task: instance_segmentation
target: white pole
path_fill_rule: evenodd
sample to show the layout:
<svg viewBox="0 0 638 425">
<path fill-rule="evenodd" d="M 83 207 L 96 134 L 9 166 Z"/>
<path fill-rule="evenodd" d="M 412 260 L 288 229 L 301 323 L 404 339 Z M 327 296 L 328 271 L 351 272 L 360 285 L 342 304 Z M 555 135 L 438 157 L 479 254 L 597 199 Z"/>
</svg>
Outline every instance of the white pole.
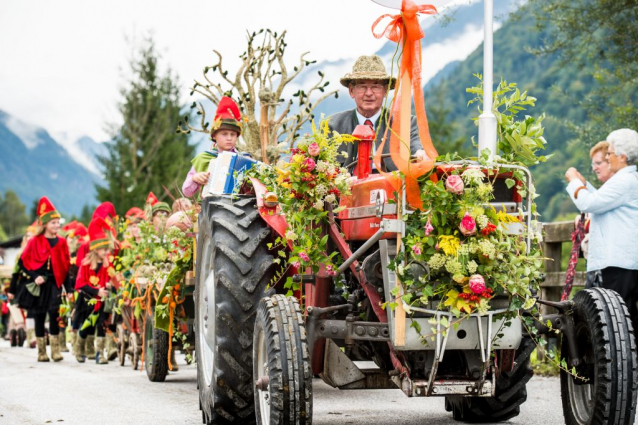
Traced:
<svg viewBox="0 0 638 425">
<path fill-rule="evenodd" d="M 492 111 L 493 99 L 493 0 L 484 0 L 484 44 L 483 83 L 484 97 L 483 112 L 479 117 L 479 156 L 484 149 L 489 149 L 490 153 L 490 161 L 492 161 L 497 151 L 497 125 L 496 118 Z"/>
</svg>

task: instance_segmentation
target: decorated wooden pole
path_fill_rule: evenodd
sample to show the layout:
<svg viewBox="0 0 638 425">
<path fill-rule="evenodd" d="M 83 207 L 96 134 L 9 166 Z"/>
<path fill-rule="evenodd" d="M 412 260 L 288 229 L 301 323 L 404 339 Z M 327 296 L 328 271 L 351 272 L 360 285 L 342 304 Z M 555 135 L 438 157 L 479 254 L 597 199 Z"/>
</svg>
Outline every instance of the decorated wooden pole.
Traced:
<svg viewBox="0 0 638 425">
<path fill-rule="evenodd" d="M 398 219 L 402 219 L 402 211 L 408 205 L 414 208 L 420 208 L 420 193 L 417 178 L 431 170 L 438 155 L 431 142 L 425 109 L 421 81 L 421 39 L 424 35 L 418 19 L 420 13 L 427 14 L 437 14 L 436 6 L 413 0 L 372 0 L 377 3 L 401 11 L 398 15 L 382 15 L 373 25 L 372 30 L 375 37 L 379 38 L 385 35 L 389 39 L 401 45 L 401 60 L 399 68 L 399 80 L 392 106 L 392 134 L 390 138 L 390 149 L 391 157 L 397 168 L 405 177 L 405 181 L 399 181 L 393 176 L 386 175 L 393 183 L 399 194 L 397 202 Z M 413 93 L 422 150 L 427 158 L 414 163 L 411 160 L 411 136 L 412 118 L 411 111 Z M 400 300 L 395 309 L 394 346 L 405 346 L 405 337 L 406 313 Z M 381 152 L 388 136 L 385 135 L 375 157 L 375 163 L 379 169 Z M 382 32 L 376 32 L 377 25 L 386 18 L 392 19 Z M 402 234 L 397 234 L 397 254 L 402 250 L 401 243 Z M 448 1 L 438 1 L 442 5 Z M 401 284 L 397 279 L 397 284 L 401 288 Z M 399 296 L 403 293 L 401 289 Z"/>
</svg>

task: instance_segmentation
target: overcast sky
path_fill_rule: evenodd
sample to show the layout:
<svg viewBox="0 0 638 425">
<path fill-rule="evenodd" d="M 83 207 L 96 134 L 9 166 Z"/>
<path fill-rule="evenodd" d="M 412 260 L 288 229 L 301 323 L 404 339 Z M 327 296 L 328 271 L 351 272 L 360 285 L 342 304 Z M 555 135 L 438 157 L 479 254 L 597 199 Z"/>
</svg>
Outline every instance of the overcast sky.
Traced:
<svg viewBox="0 0 638 425">
<path fill-rule="evenodd" d="M 118 89 L 123 81 L 122 73 L 133 51 L 126 38 L 140 40 L 151 31 L 162 56 L 162 62 L 176 71 L 184 88 L 184 95 L 193 78 L 200 78 L 202 67 L 213 62 L 212 49 L 218 50 L 224 55 L 228 68 L 232 70 L 245 46 L 246 32 L 268 27 L 275 31 L 288 30 L 288 56 L 293 59 L 306 50 L 311 52 L 309 58 L 320 61 L 354 57 L 374 53 L 385 41 L 373 38 L 370 29 L 376 17 L 391 11 L 369 0 L 184 0 L 180 1 L 160 0 L 3 0 L 0 10 L 0 108 L 19 119 L 44 127 L 57 137 L 73 139 L 85 134 L 101 142 L 107 137 L 103 127 L 106 122 L 119 122 L 116 106 L 119 99 Z M 441 5 L 447 1 L 429 2 Z"/>
</svg>

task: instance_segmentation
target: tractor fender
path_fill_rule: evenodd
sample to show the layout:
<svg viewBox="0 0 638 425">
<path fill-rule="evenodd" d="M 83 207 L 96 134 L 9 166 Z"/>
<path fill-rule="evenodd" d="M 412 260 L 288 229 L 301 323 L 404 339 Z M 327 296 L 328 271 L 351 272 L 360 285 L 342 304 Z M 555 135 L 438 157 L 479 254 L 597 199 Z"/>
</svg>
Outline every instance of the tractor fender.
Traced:
<svg viewBox="0 0 638 425">
<path fill-rule="evenodd" d="M 257 179 L 253 177 L 249 177 L 252 183 L 255 191 L 258 210 L 261 217 L 268 225 L 272 229 L 283 239 L 285 239 L 285 233 L 288 226 L 286 219 L 280 212 L 279 206 L 273 207 L 268 207 L 264 204 L 263 197 L 268 192 L 266 186 Z"/>
</svg>

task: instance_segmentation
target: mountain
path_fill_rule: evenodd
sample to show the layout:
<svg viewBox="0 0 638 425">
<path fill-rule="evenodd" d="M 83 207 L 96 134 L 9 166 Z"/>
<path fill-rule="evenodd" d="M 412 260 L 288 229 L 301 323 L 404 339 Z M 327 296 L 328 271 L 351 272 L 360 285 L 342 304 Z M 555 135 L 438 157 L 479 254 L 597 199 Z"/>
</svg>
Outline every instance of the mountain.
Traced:
<svg viewBox="0 0 638 425">
<path fill-rule="evenodd" d="M 568 167 L 575 166 L 594 181 L 589 165 L 588 151 L 591 146 L 604 138 L 606 134 L 592 134 L 586 145 L 569 141 L 574 138 L 568 123 L 578 124 L 587 121 L 586 113 L 577 100 L 585 97 L 596 82 L 592 79 L 593 67 L 579 67 L 574 64 L 562 62 L 557 54 L 536 57 L 530 50 L 541 46 L 544 33 L 539 33 L 530 14 L 520 13 L 525 18 L 508 20 L 494 35 L 494 68 L 495 84 L 501 76 L 508 81 L 517 83 L 521 91 L 527 90 L 530 95 L 538 99 L 535 107 L 520 114 L 539 116 L 544 111 L 548 117 L 544 122 L 546 130 L 544 135 L 548 143 L 545 154 L 555 154 L 548 161 L 533 168 L 537 191 L 541 195 L 537 200 L 538 209 L 544 221 L 550 221 L 559 216 L 577 212 L 565 191 L 564 173 Z M 482 72 L 482 44 L 444 77 L 435 79 L 425 89 L 426 105 L 429 99 L 444 98 L 446 106 L 449 110 L 448 120 L 455 124 L 459 136 L 465 137 L 467 147 L 471 146 L 470 139 L 479 133 L 471 118 L 478 116 L 476 106 L 467 107 L 467 102 L 473 97 L 464 90 L 477 85 L 478 81 L 472 74 Z M 437 146 L 439 153 L 445 153 L 445 147 Z"/>
<path fill-rule="evenodd" d="M 84 204 L 95 204 L 95 194 L 94 185 L 98 178 L 76 162 L 63 147 L 58 144 L 44 129 L 19 120 L 3 111 L 0 111 L 0 150 L 4 153 L 0 158 L 0 191 L 12 190 L 16 192 L 29 211 L 34 201 L 46 194 L 62 213 L 79 215 Z"/>
</svg>

